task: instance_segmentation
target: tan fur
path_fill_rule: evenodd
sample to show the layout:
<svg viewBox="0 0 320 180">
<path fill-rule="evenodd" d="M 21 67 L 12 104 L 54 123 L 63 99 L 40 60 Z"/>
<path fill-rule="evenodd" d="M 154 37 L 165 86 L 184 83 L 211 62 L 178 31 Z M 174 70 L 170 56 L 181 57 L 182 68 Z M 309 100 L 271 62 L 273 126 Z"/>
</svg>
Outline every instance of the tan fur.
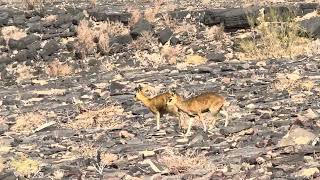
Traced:
<svg viewBox="0 0 320 180">
<path fill-rule="evenodd" d="M 135 99 L 142 102 L 152 113 L 156 115 L 157 126 L 157 130 L 161 129 L 160 128 L 160 118 L 161 118 L 163 114 L 169 114 L 174 115 L 179 117 L 179 126 L 181 129 L 181 123 L 180 116 L 178 112 L 178 108 L 175 106 L 173 106 L 167 105 L 169 98 L 171 95 L 172 94 L 168 92 L 160 94 L 152 98 L 147 97 L 144 93 L 140 85 L 139 88 L 136 90 Z M 177 98 L 181 100 L 183 99 L 181 96 L 177 95 Z"/>
<path fill-rule="evenodd" d="M 214 116 L 219 113 L 221 109 L 222 109 L 225 102 L 225 101 L 224 97 L 213 92 L 207 92 L 194 97 L 190 98 L 186 100 L 181 100 L 177 97 L 176 93 L 172 93 L 170 98 L 168 102 L 168 106 L 175 106 L 181 111 L 189 115 L 190 116 L 198 116 L 203 125 L 205 131 L 207 130 L 206 125 L 206 123 L 203 118 L 203 113 L 206 112 L 210 111 Z M 192 123 L 192 118 L 191 120 L 190 118 L 188 127 L 187 134 L 190 134 Z M 224 111 L 220 113 L 223 113 L 226 117 L 225 126 L 229 125 L 228 124 L 228 114 Z M 214 118 L 213 125 L 215 124 L 215 116 Z"/>
</svg>

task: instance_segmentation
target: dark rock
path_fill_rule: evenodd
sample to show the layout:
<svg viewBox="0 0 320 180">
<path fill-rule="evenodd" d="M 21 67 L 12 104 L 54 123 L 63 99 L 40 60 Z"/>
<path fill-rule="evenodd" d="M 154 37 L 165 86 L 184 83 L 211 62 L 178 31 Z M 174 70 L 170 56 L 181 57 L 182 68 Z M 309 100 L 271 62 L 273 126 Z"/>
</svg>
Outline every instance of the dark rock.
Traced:
<svg viewBox="0 0 320 180">
<path fill-rule="evenodd" d="M 41 49 L 41 41 L 36 41 L 27 45 L 27 49 L 28 49 L 32 51 L 36 51 Z"/>
<path fill-rule="evenodd" d="M 27 47 L 27 45 L 24 41 L 20 39 L 20 40 L 9 39 L 8 44 L 9 48 L 12 49 L 19 50 L 28 48 Z"/>
<path fill-rule="evenodd" d="M 231 125 L 226 127 L 222 127 L 220 130 L 220 133 L 224 135 L 227 135 L 235 133 L 248 129 L 252 127 L 252 124 L 250 123 L 242 123 L 240 124 L 240 123 L 235 126 L 233 126 Z"/>
<path fill-rule="evenodd" d="M 118 21 L 123 23 L 127 25 L 130 20 L 131 14 L 127 13 L 122 13 L 110 12 L 109 10 L 105 10 L 93 9 L 92 10 L 88 10 L 88 14 L 93 17 L 94 17 L 96 21 L 111 21 L 115 22 Z"/>
<path fill-rule="evenodd" d="M 0 40 L 0 46 L 6 46 L 6 40 L 5 39 L 1 37 Z"/>
<path fill-rule="evenodd" d="M 223 14 L 223 23 L 226 31 L 233 31 L 237 29 L 248 28 L 250 28 L 250 24 L 248 20 L 248 17 L 253 17 L 254 19 L 257 17 L 257 13 L 258 11 L 253 9 L 239 8 L 234 8 L 236 9 L 232 9 L 224 13 Z"/>
<path fill-rule="evenodd" d="M 213 11 L 208 10 L 207 12 L 206 10 L 202 21 L 201 22 L 206 25 L 211 26 L 220 24 L 222 21 L 222 16 L 221 14 L 227 10 L 211 10 Z"/>
<path fill-rule="evenodd" d="M 14 96 L 8 96 L 6 97 L 5 97 L 2 103 L 4 104 L 2 105 L 19 105 L 20 103 L 20 101 L 15 99 L 17 98 Z"/>
<path fill-rule="evenodd" d="M 21 39 L 21 41 L 22 41 L 27 45 L 34 43 L 35 41 L 39 41 L 41 38 L 40 37 L 33 34 L 29 35 Z"/>
<path fill-rule="evenodd" d="M 20 26 L 25 24 L 26 23 L 26 19 L 24 15 L 18 15 L 13 17 L 13 22 L 16 26 Z"/>
<path fill-rule="evenodd" d="M 9 128 L 10 127 L 6 124 L 1 124 L 0 129 L 0 135 L 1 135 L 6 132 Z"/>
<path fill-rule="evenodd" d="M 85 18 L 85 16 L 83 12 L 79 12 L 79 13 L 73 16 L 72 19 L 72 24 L 77 25 L 79 25 L 80 21 Z"/>
<path fill-rule="evenodd" d="M 40 21 L 41 19 L 41 17 L 36 15 L 37 16 L 33 16 L 30 18 L 28 20 L 29 23 L 35 23 Z"/>
<path fill-rule="evenodd" d="M 222 66 L 221 68 L 221 72 L 225 72 L 236 71 L 236 68 L 232 66 Z"/>
<path fill-rule="evenodd" d="M 146 31 L 151 32 L 153 31 L 153 27 L 147 20 L 143 19 L 142 19 L 136 23 L 132 28 L 130 34 L 133 38 L 134 39 L 135 39 L 140 36 L 141 36 L 142 32 Z"/>
<path fill-rule="evenodd" d="M 15 62 L 23 62 L 27 61 L 28 57 L 29 55 L 30 57 L 28 50 L 24 49 L 22 50 L 20 50 L 16 55 L 12 57 L 12 61 Z"/>
<path fill-rule="evenodd" d="M 173 34 L 172 30 L 168 27 L 166 27 L 166 28 L 160 31 L 159 34 L 159 41 L 163 44 L 165 44 L 170 38 Z"/>
<path fill-rule="evenodd" d="M 320 36 L 320 17 L 312 17 L 312 18 L 304 20 L 303 19 L 300 23 L 300 25 L 304 30 L 308 37 L 309 36 L 316 38 L 319 38 Z"/>
<path fill-rule="evenodd" d="M 29 25 L 29 27 L 28 32 L 31 33 L 43 33 L 44 32 L 44 28 L 42 24 L 40 23 L 33 23 Z"/>
<path fill-rule="evenodd" d="M 302 16 L 312 12 L 316 10 L 317 10 L 317 9 L 319 5 L 318 3 L 302 3 L 300 4 L 299 5 L 299 10 L 296 14 L 298 15 L 296 16 Z"/>
<path fill-rule="evenodd" d="M 60 14 L 56 20 L 53 24 L 53 26 L 57 28 L 62 27 L 62 25 L 69 23 L 72 24 L 72 18 L 71 14 Z"/>
<path fill-rule="evenodd" d="M 10 57 L 6 56 L 0 56 L 0 64 L 10 64 L 8 63 L 12 62 Z"/>
<path fill-rule="evenodd" d="M 76 42 L 74 41 L 69 41 L 68 43 L 67 41 L 66 47 L 68 51 L 72 52 L 75 48 Z"/>
<path fill-rule="evenodd" d="M 123 90 L 126 86 L 117 82 L 113 82 L 115 81 L 111 82 L 110 86 L 109 87 L 109 88 L 111 95 L 120 93 L 122 92 L 122 88 Z"/>
<path fill-rule="evenodd" d="M 9 13 L 7 12 L 0 12 L 0 27 L 6 26 L 8 24 L 9 18 Z"/>
<path fill-rule="evenodd" d="M 0 179 L 3 180 L 16 180 L 18 177 L 17 178 L 13 172 L 9 172 L 9 173 L 0 174 Z"/>
<path fill-rule="evenodd" d="M 224 54 L 221 53 L 209 52 L 206 57 L 208 61 L 218 62 L 222 62 L 226 60 L 224 59 L 226 59 Z"/>
<path fill-rule="evenodd" d="M 110 47 L 111 46 L 114 44 L 119 44 L 123 45 L 130 44 L 132 41 L 133 40 L 131 36 L 129 35 L 119 35 L 121 36 L 117 36 L 113 38 L 112 39 L 110 43 Z"/>
<path fill-rule="evenodd" d="M 175 36 L 172 36 L 170 40 L 170 44 L 172 45 L 176 45 L 180 43 L 181 42 L 180 39 Z"/>
<path fill-rule="evenodd" d="M 41 52 L 41 56 L 44 57 L 52 55 L 54 53 L 60 49 L 60 46 L 58 42 L 54 40 L 51 40 L 47 42 L 43 48 L 43 51 Z"/>
<path fill-rule="evenodd" d="M 90 59 L 88 63 L 89 66 L 97 66 L 101 64 L 100 62 L 102 62 L 96 59 Z"/>
</svg>

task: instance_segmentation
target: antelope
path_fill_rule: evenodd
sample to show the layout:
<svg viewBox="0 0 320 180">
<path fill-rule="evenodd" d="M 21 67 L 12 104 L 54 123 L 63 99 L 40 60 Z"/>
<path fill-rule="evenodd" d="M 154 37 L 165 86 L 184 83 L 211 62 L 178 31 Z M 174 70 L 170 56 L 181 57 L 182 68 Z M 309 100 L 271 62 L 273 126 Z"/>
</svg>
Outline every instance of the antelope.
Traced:
<svg viewBox="0 0 320 180">
<path fill-rule="evenodd" d="M 180 115 L 176 106 L 172 106 L 168 105 L 168 101 L 171 94 L 172 93 L 168 92 L 163 93 L 151 98 L 147 97 L 144 93 L 144 89 L 143 89 L 140 84 L 136 90 L 135 99 L 136 101 L 140 101 L 156 116 L 157 130 L 160 130 L 160 118 L 165 114 L 169 114 L 173 115 L 178 116 L 179 120 L 179 128 L 181 128 L 181 120 Z M 176 93 L 176 98 L 180 100 L 183 100 L 183 98 L 177 94 Z"/>
<path fill-rule="evenodd" d="M 206 133 L 207 129 L 206 123 L 203 118 L 203 113 L 208 112 L 214 113 L 213 114 L 214 118 L 213 125 L 215 124 L 216 120 L 215 116 L 220 112 L 225 116 L 225 125 L 223 126 L 227 126 L 229 122 L 228 121 L 228 115 L 223 106 L 225 102 L 225 98 L 224 97 L 213 92 L 209 92 L 203 93 L 199 95 L 185 100 L 181 100 L 178 95 L 174 92 L 170 92 L 171 96 L 169 97 L 168 106 L 174 106 L 178 108 L 178 110 L 183 112 L 187 114 L 188 116 L 193 117 L 197 116 L 201 122 L 203 126 L 203 129 Z M 185 134 L 190 135 L 192 124 L 192 118 L 190 118 L 188 125 L 187 133 Z M 223 111 L 220 110 L 223 109 Z"/>
</svg>

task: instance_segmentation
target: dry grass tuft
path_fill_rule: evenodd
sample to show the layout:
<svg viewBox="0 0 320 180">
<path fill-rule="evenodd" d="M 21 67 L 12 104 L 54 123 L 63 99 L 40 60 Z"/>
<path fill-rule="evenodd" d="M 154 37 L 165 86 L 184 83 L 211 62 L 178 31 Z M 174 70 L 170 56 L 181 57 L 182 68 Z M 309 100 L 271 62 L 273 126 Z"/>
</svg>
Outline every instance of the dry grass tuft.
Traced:
<svg viewBox="0 0 320 180">
<path fill-rule="evenodd" d="M 110 153 L 106 152 L 101 153 L 101 156 L 100 156 L 102 164 L 106 166 L 110 166 L 114 161 L 118 160 L 118 156 L 115 154 Z"/>
<path fill-rule="evenodd" d="M 122 24 L 124 23 L 118 22 L 113 22 L 107 21 L 105 22 L 100 24 L 95 27 L 95 36 L 98 40 L 98 44 L 101 49 L 105 52 L 109 52 L 110 48 L 109 45 L 110 41 L 110 37 L 121 35 L 125 35 L 129 33 L 129 29 Z"/>
<path fill-rule="evenodd" d="M 102 63 L 101 70 L 108 72 L 112 71 L 116 67 L 115 64 L 114 64 L 109 60 L 104 61 Z"/>
<path fill-rule="evenodd" d="M 281 91 L 286 90 L 290 92 L 299 91 L 297 90 L 306 91 L 310 91 L 313 89 L 315 85 L 313 81 L 309 80 L 310 79 L 301 78 L 299 73 L 298 72 L 294 72 L 292 73 L 288 73 L 286 74 L 282 73 L 278 73 L 275 81 L 273 84 L 273 89 L 276 90 Z"/>
<path fill-rule="evenodd" d="M 26 134 L 30 133 L 31 132 L 36 128 L 45 123 L 46 117 L 44 112 L 32 112 L 28 113 L 18 116 L 16 120 L 16 124 L 11 127 L 11 131 L 12 130 L 19 133 Z"/>
<path fill-rule="evenodd" d="M 206 63 L 207 61 L 207 59 L 206 58 L 199 55 L 187 55 L 186 58 L 186 63 L 193 65 L 197 65 Z"/>
<path fill-rule="evenodd" d="M 142 51 L 145 50 L 151 50 L 156 47 L 157 47 L 158 43 L 157 39 L 154 37 L 153 37 L 152 33 L 144 31 L 145 32 L 142 32 L 141 36 L 130 44 L 130 48 L 131 48 Z"/>
<path fill-rule="evenodd" d="M 2 28 L 1 32 L 3 36 L 7 43 L 8 43 L 9 39 L 11 39 L 18 40 L 27 36 L 26 32 L 24 30 L 17 28 L 19 27 L 13 26 L 5 26 L 7 27 L 2 27 Z"/>
<path fill-rule="evenodd" d="M 122 118 L 124 114 L 125 116 L 124 110 L 121 106 L 117 105 L 109 105 L 109 106 L 96 110 L 89 110 L 82 113 L 77 116 L 74 121 L 71 122 L 66 126 L 73 129 L 81 130 L 80 129 L 92 128 L 96 128 L 111 129 L 124 127 L 125 123 Z"/>
<path fill-rule="evenodd" d="M 110 50 L 109 44 L 110 42 L 110 37 L 121 35 L 125 35 L 129 33 L 129 29 L 126 27 L 120 22 L 113 22 L 107 21 L 102 23 L 98 23 L 91 27 L 88 20 L 82 20 L 77 28 L 78 39 L 77 46 L 76 46 L 79 52 L 84 56 L 90 54 L 94 54 L 97 50 L 97 46 L 94 41 L 97 38 L 99 49 L 106 53 Z"/>
<path fill-rule="evenodd" d="M 176 64 L 177 62 L 178 57 L 182 56 L 183 55 L 182 51 L 183 53 L 182 47 L 179 45 L 173 46 L 175 47 L 168 45 L 166 45 L 162 47 L 161 51 L 161 55 L 166 59 L 169 64 Z"/>
<path fill-rule="evenodd" d="M 44 6 L 44 0 L 24 0 L 22 1 L 24 6 L 27 10 L 41 10 Z"/>
<path fill-rule="evenodd" d="M 95 8 L 97 4 L 97 1 L 95 0 L 89 0 L 89 4 L 90 8 Z"/>
<path fill-rule="evenodd" d="M 59 179 L 59 180 L 63 178 L 65 174 L 64 175 L 64 170 L 62 170 L 58 169 L 60 170 L 55 170 L 53 173 L 53 178 L 55 179 Z"/>
<path fill-rule="evenodd" d="M 214 170 L 214 165 L 210 163 L 207 157 L 206 157 L 202 154 L 198 154 L 193 151 L 189 150 L 184 154 L 176 153 L 172 150 L 167 150 L 161 157 L 159 160 L 160 163 L 162 163 L 167 166 L 172 173 L 177 174 L 190 172 L 194 170 L 200 170 L 198 169 L 209 170 Z"/>
<path fill-rule="evenodd" d="M 140 20 L 142 16 L 140 11 L 139 9 L 132 6 L 128 7 L 128 12 L 131 13 L 131 17 L 130 19 L 129 26 L 133 26 L 134 25 Z"/>
<path fill-rule="evenodd" d="M 206 36 L 208 40 L 215 40 L 217 41 L 225 39 L 227 36 L 225 32 L 224 33 L 224 29 L 223 26 L 211 26 L 213 27 L 206 28 L 205 35 Z"/>
<path fill-rule="evenodd" d="M 93 159 L 97 157 L 98 152 L 98 148 L 95 144 L 91 143 L 79 143 L 74 146 L 73 146 L 72 150 L 77 157 L 90 159 L 94 158 Z"/>
<path fill-rule="evenodd" d="M 69 75 L 73 72 L 73 68 L 67 64 L 64 64 L 58 61 L 60 60 L 56 59 L 50 63 L 45 69 L 46 74 L 50 76 L 64 76 Z"/>
<path fill-rule="evenodd" d="M 156 68 L 163 64 L 165 64 L 166 60 L 162 57 L 160 53 L 149 53 L 146 51 L 136 51 L 134 56 L 136 60 L 138 60 L 139 61 L 141 66 L 146 67 L 151 66 L 149 67 L 154 67 Z"/>
<path fill-rule="evenodd" d="M 310 39 L 297 36 L 301 30 L 297 22 L 292 21 L 288 19 L 290 18 L 280 16 L 276 10 L 271 10 L 270 16 L 271 22 L 267 22 L 264 17 L 260 17 L 260 25 L 256 27 L 256 31 L 262 36 L 256 39 L 254 35 L 251 39 L 244 39 L 240 40 L 239 44 L 239 48 L 240 52 L 237 53 L 238 59 L 249 60 L 255 59 L 260 60 L 271 58 L 280 58 L 284 57 L 289 58 L 295 57 L 299 55 L 305 54 L 311 41 Z M 250 17 L 248 17 L 248 18 L 251 23 Z"/>
<path fill-rule="evenodd" d="M 15 171 L 18 175 L 30 178 L 38 172 L 39 172 L 40 168 L 40 162 L 27 157 L 26 155 L 22 155 L 22 156 L 11 161 L 10 165 Z"/>
<path fill-rule="evenodd" d="M 91 54 L 95 52 L 96 48 L 94 45 L 94 37 L 95 33 L 93 29 L 89 26 L 89 21 L 87 20 L 81 20 L 79 24 L 76 29 L 77 35 L 78 40 L 76 46 L 79 51 L 82 55 Z"/>
<path fill-rule="evenodd" d="M 156 15 L 159 14 L 161 6 L 162 3 L 164 3 L 160 0 L 161 1 L 156 1 L 154 2 L 154 6 L 146 9 L 144 13 L 144 18 L 150 22 L 155 22 L 156 20 Z"/>
<path fill-rule="evenodd" d="M 22 81 L 30 79 L 34 77 L 33 72 L 35 71 L 29 66 L 19 64 L 15 69 L 14 71 L 16 75 L 17 79 L 16 80 L 19 84 Z"/>
</svg>

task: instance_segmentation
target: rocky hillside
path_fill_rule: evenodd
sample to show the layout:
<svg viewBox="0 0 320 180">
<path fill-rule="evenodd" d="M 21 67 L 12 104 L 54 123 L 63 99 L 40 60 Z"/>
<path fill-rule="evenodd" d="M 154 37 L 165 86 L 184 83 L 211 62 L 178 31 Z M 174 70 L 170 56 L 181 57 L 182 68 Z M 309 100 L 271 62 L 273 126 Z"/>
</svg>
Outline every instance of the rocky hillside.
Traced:
<svg viewBox="0 0 320 180">
<path fill-rule="evenodd" d="M 320 72 L 319 37 L 320 18 L 317 3 L 294 3 L 253 6 L 244 6 L 241 1 L 190 2 L 180 1 L 139 1 L 135 2 L 125 1 L 54 1 L 46 2 L 29 0 L 18 3 L 0 2 L 0 156 L 0 179 L 132 179 L 320 179 Z M 204 133 L 200 123 L 195 120 L 191 136 L 184 136 L 185 129 L 179 130 L 177 117 L 166 115 L 161 118 L 161 130 L 157 132 L 155 117 L 142 103 L 134 100 L 135 89 L 140 84 L 147 88 L 150 97 L 173 88 L 186 98 L 208 91 L 214 91 L 226 97 L 230 124 L 224 128 L 224 117 L 220 115 L 215 126 L 210 125 L 213 117 L 208 113 L 204 115 L 210 129 Z M 183 115 L 184 129 L 190 117 Z"/>
</svg>

